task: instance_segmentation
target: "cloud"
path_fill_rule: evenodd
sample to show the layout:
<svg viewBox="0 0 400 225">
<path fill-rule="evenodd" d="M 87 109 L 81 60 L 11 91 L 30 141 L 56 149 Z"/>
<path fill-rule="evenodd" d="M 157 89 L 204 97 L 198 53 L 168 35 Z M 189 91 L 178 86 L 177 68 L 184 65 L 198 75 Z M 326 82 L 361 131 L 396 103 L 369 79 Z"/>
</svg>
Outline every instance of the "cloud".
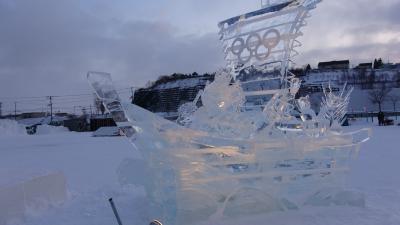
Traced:
<svg viewBox="0 0 400 225">
<path fill-rule="evenodd" d="M 0 97 L 57 95 L 81 93 L 89 90 L 85 77 L 86 72 L 90 70 L 106 71 L 112 73 L 118 86 L 122 87 L 143 85 L 159 76 L 176 72 L 211 72 L 224 65 L 219 43 L 216 24 L 221 20 L 257 8 L 259 1 L 228 0 L 212 1 L 182 0 L 132 1 L 124 0 L 112 2 L 106 0 L 70 1 L 38 0 L 32 1 L 14 0 L 0 0 Z M 312 12 L 313 16 L 308 21 L 310 25 L 303 30 L 305 36 L 301 38 L 304 46 L 297 50 L 302 54 L 296 59 L 300 64 L 311 63 L 315 65 L 319 60 L 350 59 L 354 62 L 369 61 L 376 57 L 400 61 L 399 50 L 400 18 L 400 2 L 396 0 L 377 1 L 373 0 L 325 0 Z"/>
<path fill-rule="evenodd" d="M 89 90 L 85 78 L 86 72 L 90 70 L 106 71 L 112 73 L 118 84 L 139 86 L 161 75 L 176 72 L 206 72 L 215 70 L 222 64 L 222 58 L 217 35 L 212 34 L 180 36 L 175 36 L 176 28 L 167 22 L 153 21 L 129 21 L 111 16 L 107 18 L 86 10 L 76 1 L 65 1 L 40 0 L 36 1 L 14 1 L 10 4 L 0 3 L 0 25 L 1 29 L 0 44 L 0 96 L 37 96 L 53 94 L 71 94 Z"/>
<path fill-rule="evenodd" d="M 315 65 L 319 61 L 326 60 L 345 59 L 349 59 L 354 63 L 365 61 L 371 61 L 375 58 L 380 57 L 394 61 L 400 61 L 400 54 L 395 50 L 400 42 L 400 29 L 399 18 L 400 2 L 393 0 L 376 1 L 370 0 L 357 0 L 349 1 L 340 0 L 336 1 L 323 1 L 316 10 L 312 11 L 313 16 L 308 20 L 309 26 L 304 29 L 305 36 L 301 38 L 303 46 L 300 50 L 301 54 L 297 61 L 300 63 L 310 63 Z"/>
<path fill-rule="evenodd" d="M 353 47 L 343 47 L 320 49 L 315 49 L 304 52 L 301 57 L 298 61 L 300 66 L 311 62 L 316 63 L 322 61 L 327 61 L 337 59 L 350 59 L 353 66 L 356 66 L 358 63 L 371 62 L 376 58 L 380 58 L 382 56 L 387 56 L 382 58 L 385 62 L 389 59 L 391 62 L 395 59 L 399 60 L 398 55 L 398 49 L 400 49 L 400 42 L 396 42 L 389 44 L 383 44 L 379 43 L 375 44 L 371 44 L 357 45 Z M 352 58 L 349 57 L 351 54 Z"/>
</svg>

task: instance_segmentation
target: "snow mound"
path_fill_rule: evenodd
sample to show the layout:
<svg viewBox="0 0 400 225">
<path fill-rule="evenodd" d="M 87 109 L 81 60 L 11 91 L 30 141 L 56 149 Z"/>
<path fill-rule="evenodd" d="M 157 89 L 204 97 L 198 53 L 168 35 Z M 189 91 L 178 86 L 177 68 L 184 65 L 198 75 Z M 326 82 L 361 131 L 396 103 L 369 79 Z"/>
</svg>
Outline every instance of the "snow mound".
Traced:
<svg viewBox="0 0 400 225">
<path fill-rule="evenodd" d="M 61 126 L 56 126 L 44 125 L 41 125 L 37 126 L 36 134 L 41 135 L 53 134 L 60 133 L 68 132 L 69 131 L 68 128 Z"/>
<path fill-rule="evenodd" d="M 17 122 L 13 120 L 0 120 L 0 137 L 3 136 L 8 136 L 23 135 L 27 135 L 27 133 L 25 127 Z"/>
</svg>

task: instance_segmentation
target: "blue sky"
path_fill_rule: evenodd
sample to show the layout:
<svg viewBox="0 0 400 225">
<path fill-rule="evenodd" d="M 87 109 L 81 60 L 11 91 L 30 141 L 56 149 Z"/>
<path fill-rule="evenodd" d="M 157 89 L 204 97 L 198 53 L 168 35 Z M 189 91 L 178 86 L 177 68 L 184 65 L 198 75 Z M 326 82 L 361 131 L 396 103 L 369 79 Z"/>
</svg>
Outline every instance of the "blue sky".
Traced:
<svg viewBox="0 0 400 225">
<path fill-rule="evenodd" d="M 260 8 L 260 0 L 157 0 L 153 1 L 127 0 L 112 1 L 104 0 L 58 0 L 0 0 L 0 101 L 9 101 L 16 97 L 76 94 L 90 91 L 84 77 L 88 70 L 104 71 L 112 73 L 117 85 L 122 88 L 133 86 L 142 86 L 161 75 L 177 72 L 213 72 L 224 64 L 218 40 L 216 24 L 223 19 Z M 301 54 L 296 60 L 299 65 L 310 63 L 314 65 L 320 60 L 350 59 L 352 63 L 371 61 L 376 57 L 381 57 L 386 60 L 400 62 L 400 0 L 325 0 L 312 12 L 312 16 L 308 21 L 309 25 L 303 31 L 305 35 L 300 39 L 304 45 L 299 49 Z"/>
</svg>

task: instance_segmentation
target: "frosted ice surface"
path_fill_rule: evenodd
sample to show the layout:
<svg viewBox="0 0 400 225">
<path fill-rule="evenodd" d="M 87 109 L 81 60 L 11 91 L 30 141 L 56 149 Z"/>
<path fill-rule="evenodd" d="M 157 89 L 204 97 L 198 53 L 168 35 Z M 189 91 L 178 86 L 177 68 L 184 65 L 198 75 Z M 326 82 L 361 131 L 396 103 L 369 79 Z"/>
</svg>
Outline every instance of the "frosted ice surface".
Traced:
<svg viewBox="0 0 400 225">
<path fill-rule="evenodd" d="M 49 174 L 29 177 L 30 175 L 26 176 L 24 179 L 14 183 L 8 183 L 5 185 L 0 185 L 0 224 L 15 224 L 19 224 L 21 219 L 27 214 L 47 209 L 64 202 L 67 197 L 67 193 L 66 180 L 64 174 L 55 172 Z"/>
</svg>

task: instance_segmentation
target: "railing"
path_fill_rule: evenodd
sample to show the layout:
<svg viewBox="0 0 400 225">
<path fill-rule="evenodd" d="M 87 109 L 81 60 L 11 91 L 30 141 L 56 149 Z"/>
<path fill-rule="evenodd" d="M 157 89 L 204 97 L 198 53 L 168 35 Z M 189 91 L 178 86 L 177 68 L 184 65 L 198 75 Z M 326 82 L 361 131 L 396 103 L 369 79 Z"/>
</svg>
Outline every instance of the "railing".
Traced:
<svg viewBox="0 0 400 225">
<path fill-rule="evenodd" d="M 347 117 L 350 118 L 366 118 L 377 117 L 379 112 L 349 112 L 348 114 L 347 112 Z M 392 112 L 384 111 L 384 113 L 385 117 L 389 117 L 400 116 L 400 111 L 398 112 Z"/>
</svg>

